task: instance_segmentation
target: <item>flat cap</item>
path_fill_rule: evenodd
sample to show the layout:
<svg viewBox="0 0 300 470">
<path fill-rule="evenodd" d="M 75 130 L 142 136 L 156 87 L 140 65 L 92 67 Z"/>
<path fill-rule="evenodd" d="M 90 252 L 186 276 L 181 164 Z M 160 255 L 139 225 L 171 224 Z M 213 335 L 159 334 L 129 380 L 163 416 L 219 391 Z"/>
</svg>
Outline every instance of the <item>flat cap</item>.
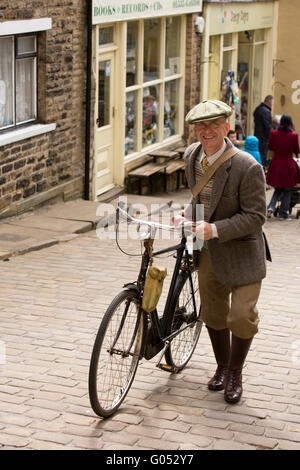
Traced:
<svg viewBox="0 0 300 470">
<path fill-rule="evenodd" d="M 190 124 L 193 124 L 200 121 L 212 120 L 221 117 L 229 117 L 233 112 L 232 108 L 222 101 L 216 100 L 210 99 L 212 100 L 205 100 L 200 103 L 190 110 L 186 116 L 185 121 Z"/>
</svg>

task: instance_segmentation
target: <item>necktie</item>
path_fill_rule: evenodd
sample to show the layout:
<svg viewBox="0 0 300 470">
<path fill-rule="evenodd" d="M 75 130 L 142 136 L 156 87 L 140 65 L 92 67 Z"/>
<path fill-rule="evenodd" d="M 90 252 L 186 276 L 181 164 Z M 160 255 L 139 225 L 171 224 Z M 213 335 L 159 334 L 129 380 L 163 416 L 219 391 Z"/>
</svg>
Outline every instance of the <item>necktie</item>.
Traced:
<svg viewBox="0 0 300 470">
<path fill-rule="evenodd" d="M 209 167 L 208 162 L 208 160 L 206 156 L 204 156 L 201 162 L 203 170 L 205 171 L 203 172 L 207 171 L 208 167 Z"/>
</svg>

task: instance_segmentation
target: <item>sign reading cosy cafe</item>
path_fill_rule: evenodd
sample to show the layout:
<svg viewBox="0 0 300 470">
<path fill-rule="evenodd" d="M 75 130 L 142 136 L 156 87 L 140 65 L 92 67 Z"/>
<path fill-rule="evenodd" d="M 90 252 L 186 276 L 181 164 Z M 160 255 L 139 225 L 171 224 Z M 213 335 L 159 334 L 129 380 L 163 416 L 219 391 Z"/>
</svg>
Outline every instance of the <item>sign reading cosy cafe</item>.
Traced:
<svg viewBox="0 0 300 470">
<path fill-rule="evenodd" d="M 137 19 L 149 17 L 185 14 L 202 11 L 202 0 L 93 0 L 93 17 L 92 22 L 95 24 L 119 21 L 126 21 L 132 19 Z"/>
</svg>

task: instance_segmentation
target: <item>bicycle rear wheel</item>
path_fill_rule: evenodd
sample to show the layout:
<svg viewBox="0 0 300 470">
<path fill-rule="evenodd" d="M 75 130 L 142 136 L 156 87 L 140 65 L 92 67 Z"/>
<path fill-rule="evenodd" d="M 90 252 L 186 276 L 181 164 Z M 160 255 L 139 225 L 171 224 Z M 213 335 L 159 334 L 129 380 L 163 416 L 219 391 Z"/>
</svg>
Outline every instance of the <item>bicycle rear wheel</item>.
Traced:
<svg viewBox="0 0 300 470">
<path fill-rule="evenodd" d="M 141 354 L 144 331 L 144 316 L 139 308 L 138 295 L 134 290 L 125 290 L 118 294 L 107 309 L 99 328 L 95 341 L 90 363 L 89 378 L 89 393 L 91 405 L 95 413 L 100 416 L 105 418 L 113 414 L 121 404 L 128 392 L 133 381 Z"/>
<path fill-rule="evenodd" d="M 165 354 L 166 363 L 171 367 L 171 371 L 179 372 L 186 366 L 194 351 L 200 335 L 203 323 L 200 319 L 200 299 L 198 283 L 198 275 L 197 271 L 193 271 L 190 278 L 187 272 L 180 273 L 174 291 L 174 300 L 169 310 L 169 313 L 166 319 L 166 325 L 167 335 L 181 328 L 187 327 L 180 333 L 171 340 L 170 345 Z M 194 292 L 195 304 L 194 304 L 192 291 Z"/>
</svg>

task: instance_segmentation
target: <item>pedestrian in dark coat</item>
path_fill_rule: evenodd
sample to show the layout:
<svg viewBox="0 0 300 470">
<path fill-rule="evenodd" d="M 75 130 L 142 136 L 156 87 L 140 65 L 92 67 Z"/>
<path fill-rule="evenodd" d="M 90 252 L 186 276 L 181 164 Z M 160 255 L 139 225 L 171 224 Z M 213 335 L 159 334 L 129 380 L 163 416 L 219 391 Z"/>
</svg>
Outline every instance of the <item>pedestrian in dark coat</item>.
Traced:
<svg viewBox="0 0 300 470">
<path fill-rule="evenodd" d="M 275 210 L 277 202 L 281 197 L 281 202 L 279 212 L 279 216 L 281 220 L 290 220 L 289 215 L 289 211 L 292 188 L 300 182 L 300 173 L 299 168 L 293 157 L 294 153 L 297 156 L 300 152 L 298 134 L 294 132 L 294 128 L 291 116 L 287 115 L 282 115 L 278 129 L 271 131 L 268 146 L 270 150 L 274 151 L 274 155 L 269 166 L 266 179 L 267 183 L 275 188 L 270 204 L 268 206 L 268 217 L 270 217 Z"/>
<path fill-rule="evenodd" d="M 255 125 L 254 134 L 259 140 L 259 151 L 261 155 L 263 167 L 266 168 L 267 160 L 268 144 L 268 140 L 270 132 L 273 128 L 273 124 L 271 112 L 272 104 L 273 100 L 273 96 L 267 95 L 265 99 L 255 110 L 253 115 L 254 117 L 254 123 Z"/>
</svg>

